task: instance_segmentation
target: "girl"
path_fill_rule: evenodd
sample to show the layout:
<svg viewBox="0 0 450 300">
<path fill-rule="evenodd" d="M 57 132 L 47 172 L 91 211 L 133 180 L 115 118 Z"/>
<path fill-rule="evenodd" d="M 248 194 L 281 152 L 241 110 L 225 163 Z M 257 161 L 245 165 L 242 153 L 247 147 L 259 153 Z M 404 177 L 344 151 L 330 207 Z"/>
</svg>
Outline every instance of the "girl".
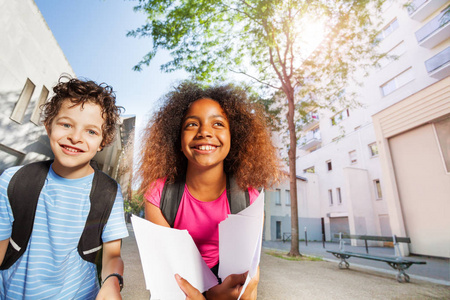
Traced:
<svg viewBox="0 0 450 300">
<path fill-rule="evenodd" d="M 166 182 L 171 183 L 180 178 L 185 179 L 185 187 L 173 225 L 174 228 L 188 230 L 207 264 L 217 276 L 219 258 L 218 247 L 218 224 L 225 219 L 230 212 L 226 191 L 227 177 L 234 177 L 239 188 L 248 192 L 251 205 L 260 192 L 255 188 L 268 188 L 279 180 L 279 162 L 262 114 L 260 107 L 249 102 L 245 91 L 232 85 L 203 87 L 196 83 L 185 82 L 166 95 L 164 104 L 151 120 L 144 134 L 144 143 L 138 175 L 142 181 L 140 191 L 144 195 L 146 218 L 152 222 L 164 226 L 170 227 L 160 208 L 161 195 Z M 225 293 L 237 299 L 236 293 L 242 283 L 240 278 L 246 278 L 241 274 L 234 278 L 227 277 L 224 282 L 210 289 L 206 294 L 207 299 L 223 298 Z M 244 298 L 256 298 L 257 275 L 244 293 Z"/>
</svg>

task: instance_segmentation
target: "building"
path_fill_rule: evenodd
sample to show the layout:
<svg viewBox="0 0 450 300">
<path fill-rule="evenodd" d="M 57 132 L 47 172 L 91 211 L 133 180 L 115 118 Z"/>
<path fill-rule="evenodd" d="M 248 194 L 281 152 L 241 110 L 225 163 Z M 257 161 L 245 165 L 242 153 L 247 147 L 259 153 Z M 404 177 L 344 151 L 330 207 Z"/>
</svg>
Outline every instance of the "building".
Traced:
<svg viewBox="0 0 450 300">
<path fill-rule="evenodd" d="M 449 136 L 450 100 L 449 86 L 450 64 L 450 19 L 449 2 L 440 0 L 417 0 L 406 6 L 406 1 L 389 1 L 385 4 L 383 14 L 385 23 L 379 36 L 381 50 L 398 59 L 384 59 L 376 69 L 365 79 L 363 87 L 349 86 L 349 90 L 356 92 L 362 107 L 341 110 L 337 114 L 327 110 L 311 110 L 309 121 L 303 128 L 303 137 L 298 146 L 297 174 L 307 179 L 307 187 L 314 180 L 314 186 L 305 188 L 308 192 L 305 199 L 304 191 L 300 190 L 298 197 L 300 202 L 306 201 L 310 205 L 319 205 L 319 218 L 323 218 L 326 240 L 332 240 L 335 233 L 342 232 L 354 234 L 411 236 L 410 251 L 415 254 L 450 257 L 450 222 L 447 215 L 450 210 Z M 299 215 L 303 214 L 299 204 Z"/>
<path fill-rule="evenodd" d="M 41 106 L 52 94 L 52 88 L 57 82 L 61 74 L 65 73 L 75 77 L 74 72 L 35 3 L 33 0 L 23 0 L 19 1 L 0 1 L 0 8 L 0 163 L 0 173 L 9 167 L 52 158 L 53 156 L 44 126 L 40 122 Z M 135 116 L 122 117 L 122 124 L 118 125 L 117 136 L 113 145 L 107 147 L 94 158 L 105 172 L 120 182 L 124 192 L 125 200 L 128 192 L 131 174 L 131 169 L 122 168 L 122 173 L 119 165 L 124 153 L 125 145 L 130 144 L 131 149 L 134 135 Z M 133 166 L 132 157 L 127 157 L 127 161 L 124 165 Z"/>
</svg>

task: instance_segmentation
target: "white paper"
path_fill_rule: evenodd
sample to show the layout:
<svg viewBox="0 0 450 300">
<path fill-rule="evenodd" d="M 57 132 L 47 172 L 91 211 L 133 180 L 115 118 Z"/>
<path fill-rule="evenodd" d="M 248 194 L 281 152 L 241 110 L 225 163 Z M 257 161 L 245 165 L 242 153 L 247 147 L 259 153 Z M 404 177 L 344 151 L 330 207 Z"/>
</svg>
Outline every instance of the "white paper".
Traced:
<svg viewBox="0 0 450 300">
<path fill-rule="evenodd" d="M 260 261 L 263 223 L 264 209 L 264 194 L 263 190 L 253 204 L 237 214 L 228 216 L 228 218 L 219 224 L 219 277 L 224 279 L 231 274 L 240 274 L 249 271 L 246 282 L 242 290 L 241 296 L 251 278 L 255 276 Z"/>
<path fill-rule="evenodd" d="M 133 215 L 131 219 L 140 255 L 147 289 L 151 292 L 151 299 L 185 299 L 186 297 L 179 287 L 174 276 L 177 273 L 188 281 L 201 292 L 205 291 L 218 284 L 217 279 L 208 267 L 201 256 L 192 238 L 186 230 L 179 230 L 157 225 L 146 220 Z"/>
</svg>

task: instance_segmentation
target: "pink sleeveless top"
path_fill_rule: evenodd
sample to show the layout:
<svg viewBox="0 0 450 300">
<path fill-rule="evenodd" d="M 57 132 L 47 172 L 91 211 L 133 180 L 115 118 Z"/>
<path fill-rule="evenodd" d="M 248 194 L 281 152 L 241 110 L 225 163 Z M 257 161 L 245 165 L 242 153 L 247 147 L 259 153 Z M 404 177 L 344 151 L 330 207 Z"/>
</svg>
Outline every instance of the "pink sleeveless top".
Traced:
<svg viewBox="0 0 450 300">
<path fill-rule="evenodd" d="M 226 189 L 216 200 L 209 202 L 203 202 L 192 197 L 186 185 L 174 223 L 174 228 L 179 229 L 186 229 L 192 237 L 199 251 L 209 268 L 215 266 L 219 261 L 219 235 L 218 224 L 222 221 L 226 219 L 228 214 L 230 214 L 230 210 L 226 193 Z M 161 195 L 166 178 L 159 178 L 151 190 L 150 188 L 145 195 L 145 199 L 154 205 L 160 208 Z M 254 202 L 260 193 L 255 189 L 249 187 L 250 205 Z"/>
</svg>

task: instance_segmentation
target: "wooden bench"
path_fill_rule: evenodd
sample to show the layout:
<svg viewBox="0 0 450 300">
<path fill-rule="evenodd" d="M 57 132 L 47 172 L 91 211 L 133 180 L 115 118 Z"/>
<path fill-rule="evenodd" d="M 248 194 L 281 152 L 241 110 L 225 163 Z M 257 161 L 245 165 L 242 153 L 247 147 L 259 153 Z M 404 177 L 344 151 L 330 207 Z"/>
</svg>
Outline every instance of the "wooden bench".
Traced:
<svg viewBox="0 0 450 300">
<path fill-rule="evenodd" d="M 394 269 L 398 271 L 396 278 L 398 282 L 409 282 L 410 280 L 409 276 L 405 272 L 412 264 L 426 264 L 426 262 L 413 260 L 402 257 L 399 247 L 399 243 L 411 243 L 410 238 L 408 237 L 396 237 L 394 234 L 392 237 L 380 236 L 356 235 L 341 234 L 335 234 L 335 238 L 339 238 L 339 251 L 327 250 L 327 252 L 331 253 L 335 256 L 340 259 L 339 268 L 349 268 L 348 258 L 353 257 L 385 262 Z M 370 255 L 368 249 L 367 241 L 373 241 L 392 242 L 395 250 L 395 256 Z M 350 252 L 345 250 L 345 239 L 356 239 L 365 241 L 366 253 Z"/>
</svg>

